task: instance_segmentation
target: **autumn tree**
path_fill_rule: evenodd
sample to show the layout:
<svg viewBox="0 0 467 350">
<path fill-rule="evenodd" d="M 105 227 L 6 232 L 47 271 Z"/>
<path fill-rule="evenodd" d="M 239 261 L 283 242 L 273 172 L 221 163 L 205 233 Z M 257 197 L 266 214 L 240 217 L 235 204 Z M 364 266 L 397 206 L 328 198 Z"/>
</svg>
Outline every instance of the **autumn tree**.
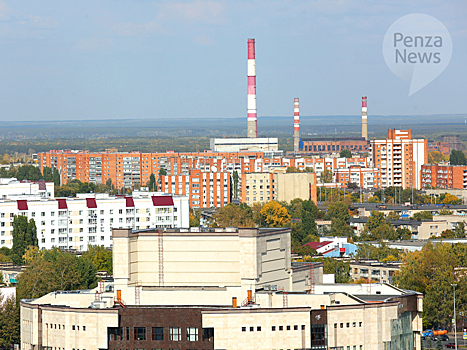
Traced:
<svg viewBox="0 0 467 350">
<path fill-rule="evenodd" d="M 414 220 L 420 221 L 423 220 L 433 220 L 433 214 L 429 211 L 421 211 L 413 214 L 411 218 Z"/>
<path fill-rule="evenodd" d="M 441 152 L 437 151 L 433 151 L 428 153 L 428 164 L 437 164 L 443 161 L 447 160 L 447 156 L 446 158 Z"/>
<path fill-rule="evenodd" d="M 255 227 L 252 211 L 248 205 L 244 204 L 237 205 L 229 204 L 219 209 L 213 217 L 216 227 Z"/>
<path fill-rule="evenodd" d="M 261 214 L 262 218 L 266 224 L 270 227 L 284 227 L 290 220 L 290 216 L 287 211 L 287 209 L 276 201 L 270 201 L 263 206 L 261 210 Z"/>
<path fill-rule="evenodd" d="M 105 271 L 109 274 L 113 274 L 113 260 L 112 251 L 102 246 L 93 245 L 95 246 L 89 246 L 86 252 L 82 256 L 82 258 L 87 259 L 95 266 L 98 271 Z"/>
</svg>

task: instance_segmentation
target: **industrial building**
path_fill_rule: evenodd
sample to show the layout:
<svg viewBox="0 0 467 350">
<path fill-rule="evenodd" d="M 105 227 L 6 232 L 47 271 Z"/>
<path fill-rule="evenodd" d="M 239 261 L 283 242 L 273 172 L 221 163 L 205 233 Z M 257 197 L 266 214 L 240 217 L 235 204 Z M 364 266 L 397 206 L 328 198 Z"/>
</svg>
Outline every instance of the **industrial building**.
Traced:
<svg viewBox="0 0 467 350">
<path fill-rule="evenodd" d="M 113 234 L 114 246 L 114 284 L 103 283 L 93 290 L 50 293 L 38 299 L 21 301 L 21 349 L 28 350 L 44 348 L 97 350 L 102 349 L 283 349 L 340 349 L 349 346 L 356 349 L 390 349 L 407 350 L 420 349 L 422 294 L 401 290 L 386 284 L 322 284 L 322 265 L 313 264 L 294 267 L 290 258 L 290 229 L 225 229 L 196 231 L 180 230 L 165 231 L 116 229 Z"/>
</svg>

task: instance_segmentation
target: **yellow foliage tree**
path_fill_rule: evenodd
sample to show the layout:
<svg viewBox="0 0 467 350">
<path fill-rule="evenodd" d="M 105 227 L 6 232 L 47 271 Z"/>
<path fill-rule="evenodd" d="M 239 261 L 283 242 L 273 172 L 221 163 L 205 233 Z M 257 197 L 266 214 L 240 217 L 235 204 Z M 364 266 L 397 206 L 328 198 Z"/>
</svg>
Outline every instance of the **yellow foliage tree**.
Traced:
<svg viewBox="0 0 467 350">
<path fill-rule="evenodd" d="M 268 226 L 273 227 L 284 227 L 290 220 L 290 216 L 287 211 L 287 209 L 276 201 L 270 201 L 263 206 L 261 210 L 261 215 L 264 222 L 268 224 Z"/>
<path fill-rule="evenodd" d="M 447 193 L 445 196 L 444 200 L 441 202 L 444 204 L 459 204 L 460 202 L 459 198 L 457 196 Z"/>
</svg>

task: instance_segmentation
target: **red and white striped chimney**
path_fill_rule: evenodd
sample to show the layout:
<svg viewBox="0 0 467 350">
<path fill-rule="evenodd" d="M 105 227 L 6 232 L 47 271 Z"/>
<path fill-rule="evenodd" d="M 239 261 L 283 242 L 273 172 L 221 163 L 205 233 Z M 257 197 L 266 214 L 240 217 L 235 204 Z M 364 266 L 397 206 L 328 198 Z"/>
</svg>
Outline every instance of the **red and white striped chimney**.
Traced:
<svg viewBox="0 0 467 350">
<path fill-rule="evenodd" d="M 367 123 L 367 98 L 368 97 L 364 96 L 362 98 L 362 137 L 366 139 L 364 140 L 368 140 Z"/>
<path fill-rule="evenodd" d="M 299 150 L 300 133 L 299 114 L 299 98 L 294 98 L 294 153 L 297 153 Z"/>
<path fill-rule="evenodd" d="M 257 137 L 257 118 L 256 95 L 256 83 L 255 60 L 255 39 L 248 39 L 248 50 L 247 77 L 248 81 L 247 104 L 247 129 L 248 137 L 255 138 Z"/>
</svg>

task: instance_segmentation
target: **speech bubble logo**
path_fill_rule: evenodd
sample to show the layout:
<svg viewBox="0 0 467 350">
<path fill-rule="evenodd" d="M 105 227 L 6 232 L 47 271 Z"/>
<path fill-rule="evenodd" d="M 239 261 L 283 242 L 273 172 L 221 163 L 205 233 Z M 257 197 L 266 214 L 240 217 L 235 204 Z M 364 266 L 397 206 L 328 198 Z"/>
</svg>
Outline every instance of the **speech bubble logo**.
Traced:
<svg viewBox="0 0 467 350">
<path fill-rule="evenodd" d="M 383 42 L 383 55 L 386 63 L 390 70 L 397 76 L 403 80 L 410 82 L 409 95 L 410 96 L 426 86 L 442 73 L 449 64 L 452 54 L 452 40 L 450 35 L 444 24 L 432 16 L 425 14 L 412 14 L 401 17 L 390 26 L 385 35 Z"/>
</svg>

